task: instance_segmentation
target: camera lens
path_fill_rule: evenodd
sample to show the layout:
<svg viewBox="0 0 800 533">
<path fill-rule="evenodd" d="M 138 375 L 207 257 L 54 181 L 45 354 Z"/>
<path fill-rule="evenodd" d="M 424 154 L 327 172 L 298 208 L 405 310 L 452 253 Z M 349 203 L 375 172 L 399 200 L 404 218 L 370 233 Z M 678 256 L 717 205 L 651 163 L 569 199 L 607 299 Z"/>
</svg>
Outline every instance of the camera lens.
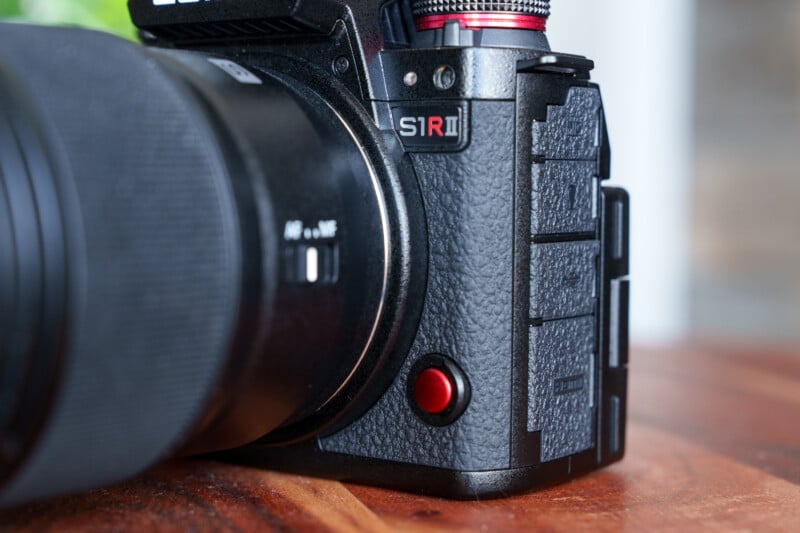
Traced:
<svg viewBox="0 0 800 533">
<path fill-rule="evenodd" d="M 398 195 L 385 184 L 394 171 L 381 159 L 370 129 L 347 119 L 321 96 L 290 77 L 194 52 L 151 51 L 101 33 L 0 24 L 0 427 L 0 503 L 7 504 L 116 482 L 175 452 L 204 452 L 246 444 L 331 409 L 339 413 L 362 394 L 386 359 L 386 346 L 394 339 L 407 279 L 396 272 L 404 269 L 407 232 Z"/>
</svg>

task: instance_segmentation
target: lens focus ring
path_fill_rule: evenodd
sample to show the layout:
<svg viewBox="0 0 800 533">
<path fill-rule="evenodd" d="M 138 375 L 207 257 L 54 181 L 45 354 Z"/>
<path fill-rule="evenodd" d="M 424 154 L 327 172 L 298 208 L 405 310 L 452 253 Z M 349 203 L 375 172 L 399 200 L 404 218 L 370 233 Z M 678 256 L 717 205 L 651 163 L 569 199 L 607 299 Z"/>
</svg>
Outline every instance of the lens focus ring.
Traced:
<svg viewBox="0 0 800 533">
<path fill-rule="evenodd" d="M 22 222 L 19 209 L 29 214 L 15 242 L 39 249 L 0 247 L 19 261 L 15 277 L 3 266 L 0 293 L 13 288 L 17 303 L 9 315 L 15 336 L 0 335 L 0 371 L 22 364 L 37 371 L 35 384 L 23 371 L 23 384 L 1 392 L 23 397 L 22 412 L 12 396 L 10 417 L 36 420 L 23 430 L 4 421 L 0 431 L 0 442 L 18 444 L 2 457 L 8 468 L 0 468 L 0 506 L 116 482 L 143 470 L 179 446 L 201 416 L 224 365 L 238 319 L 244 260 L 239 243 L 239 208 L 232 189 L 228 159 L 218 147 L 218 134 L 189 91 L 142 49 L 126 41 L 87 31 L 0 23 L 0 83 L 4 83 L 3 113 L 14 120 L 0 120 L 0 189 L 14 193 L 13 212 L 0 209 L 0 228 Z M 37 302 L 42 311 L 24 313 L 39 319 L 23 322 L 16 317 Z M 50 271 L 62 279 L 63 288 L 46 285 Z M 9 299 L 0 297 L 0 307 L 7 314 Z"/>
<path fill-rule="evenodd" d="M 550 13 L 550 0 L 413 0 L 412 7 L 414 16 L 418 17 L 475 12 L 489 13 L 500 12 L 515 13 L 547 18 Z"/>
</svg>

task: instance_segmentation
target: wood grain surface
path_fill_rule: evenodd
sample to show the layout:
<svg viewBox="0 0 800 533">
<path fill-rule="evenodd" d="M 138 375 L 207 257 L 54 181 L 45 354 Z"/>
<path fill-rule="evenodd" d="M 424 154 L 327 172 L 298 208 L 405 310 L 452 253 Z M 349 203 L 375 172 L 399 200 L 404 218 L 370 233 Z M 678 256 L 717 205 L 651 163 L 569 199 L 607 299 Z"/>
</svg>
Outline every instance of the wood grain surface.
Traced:
<svg viewBox="0 0 800 533">
<path fill-rule="evenodd" d="M 109 489 L 0 512 L 0 531 L 369 531 L 577 531 L 661 530 L 800 531 L 800 355 L 744 347 L 728 348 L 697 344 L 666 349 L 637 349 L 632 356 L 628 455 L 622 463 L 584 478 L 543 491 L 505 499 L 476 502 L 455 502 L 197 460 L 174 461 L 159 467 L 136 480 Z"/>
</svg>

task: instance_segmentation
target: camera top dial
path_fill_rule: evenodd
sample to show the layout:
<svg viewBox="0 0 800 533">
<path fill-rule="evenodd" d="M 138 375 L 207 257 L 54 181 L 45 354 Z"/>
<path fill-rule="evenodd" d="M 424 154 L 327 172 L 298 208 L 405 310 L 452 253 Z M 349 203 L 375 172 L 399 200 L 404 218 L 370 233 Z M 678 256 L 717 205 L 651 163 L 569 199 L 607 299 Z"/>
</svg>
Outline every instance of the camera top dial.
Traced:
<svg viewBox="0 0 800 533">
<path fill-rule="evenodd" d="M 550 12 L 550 0 L 494 0 L 490 1 L 476 0 L 412 0 L 411 8 L 417 33 L 415 43 L 417 47 L 472 46 L 482 46 L 524 48 L 543 50 L 549 50 L 549 45 L 544 33 Z"/>
<path fill-rule="evenodd" d="M 412 11 L 415 17 L 418 30 L 428 30 L 442 28 L 447 22 L 456 21 L 463 28 L 477 29 L 490 28 L 501 28 L 527 30 L 544 31 L 547 19 L 550 13 L 550 0 L 510 0 L 506 1 L 458 0 L 413 0 L 412 5 Z"/>
</svg>

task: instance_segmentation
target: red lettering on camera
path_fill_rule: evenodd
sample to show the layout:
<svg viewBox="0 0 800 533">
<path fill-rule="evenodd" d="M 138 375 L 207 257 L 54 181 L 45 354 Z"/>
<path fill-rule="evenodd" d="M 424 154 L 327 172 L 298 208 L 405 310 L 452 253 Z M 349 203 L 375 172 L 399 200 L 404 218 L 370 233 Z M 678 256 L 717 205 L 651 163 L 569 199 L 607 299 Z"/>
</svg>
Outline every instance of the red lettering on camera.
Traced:
<svg viewBox="0 0 800 533">
<path fill-rule="evenodd" d="M 429 116 L 428 119 L 428 136 L 433 138 L 434 134 L 440 137 L 445 137 L 442 128 L 444 122 L 443 118 L 439 116 Z"/>
</svg>

